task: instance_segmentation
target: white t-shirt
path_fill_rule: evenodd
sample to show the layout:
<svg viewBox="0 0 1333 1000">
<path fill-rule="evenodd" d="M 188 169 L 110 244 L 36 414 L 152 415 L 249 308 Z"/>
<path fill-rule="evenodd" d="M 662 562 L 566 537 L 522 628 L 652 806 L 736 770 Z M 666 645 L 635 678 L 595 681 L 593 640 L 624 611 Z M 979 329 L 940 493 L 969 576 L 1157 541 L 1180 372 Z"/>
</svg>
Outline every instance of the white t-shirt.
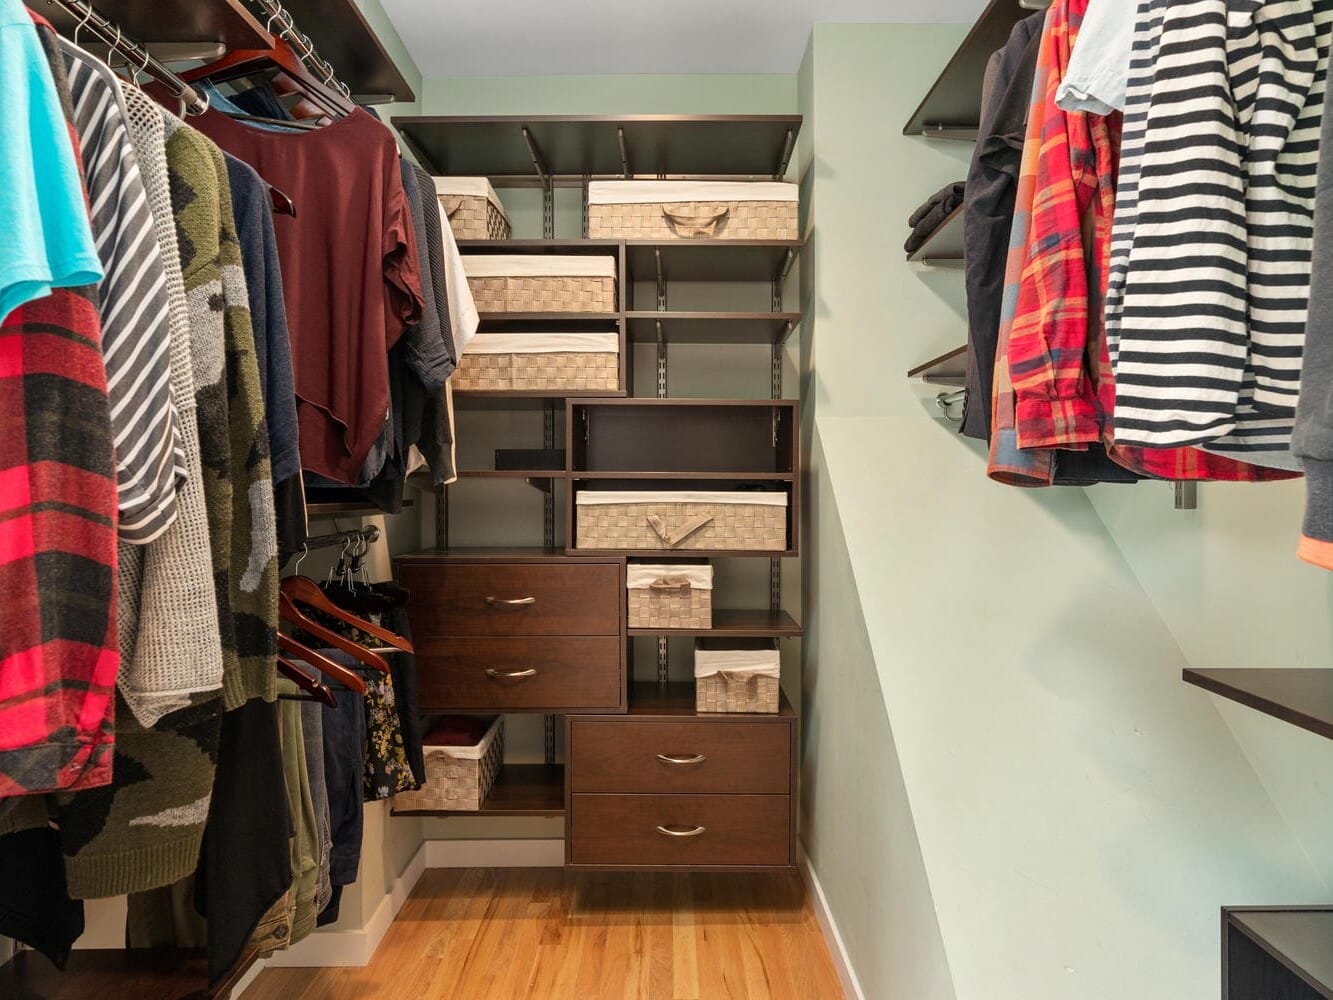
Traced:
<svg viewBox="0 0 1333 1000">
<path fill-rule="evenodd" d="M 1136 0 L 1090 0 L 1079 32 L 1065 77 L 1057 90 L 1057 105 L 1066 111 L 1106 115 L 1124 109 L 1132 45 Z"/>
</svg>

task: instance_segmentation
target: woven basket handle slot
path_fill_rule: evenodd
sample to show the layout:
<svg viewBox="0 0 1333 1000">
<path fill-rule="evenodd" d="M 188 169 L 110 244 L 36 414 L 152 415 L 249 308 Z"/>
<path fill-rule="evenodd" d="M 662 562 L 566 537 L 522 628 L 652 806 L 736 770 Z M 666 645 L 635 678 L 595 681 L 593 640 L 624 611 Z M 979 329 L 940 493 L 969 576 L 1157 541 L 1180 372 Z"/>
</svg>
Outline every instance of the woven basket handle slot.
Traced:
<svg viewBox="0 0 1333 1000">
<path fill-rule="evenodd" d="M 688 238 L 706 238 L 713 237 L 729 214 L 729 205 L 717 204 L 700 206 L 688 205 L 662 205 L 663 214 L 675 235 Z"/>
<path fill-rule="evenodd" d="M 687 521 L 674 531 L 669 528 L 663 518 L 658 515 L 648 515 L 647 522 L 667 548 L 675 548 L 691 536 L 709 524 L 715 519 L 712 515 L 700 515 Z"/>
<path fill-rule="evenodd" d="M 684 577 L 666 577 L 655 580 L 649 585 L 649 589 L 654 591 L 669 592 L 680 591 L 689 592 L 692 588 L 690 581 Z"/>
<path fill-rule="evenodd" d="M 464 202 L 464 198 L 460 196 L 442 195 L 439 199 L 446 212 L 447 215 L 451 220 L 461 208 Z"/>
<path fill-rule="evenodd" d="M 732 671 L 720 670 L 717 674 L 728 688 L 736 687 L 749 688 L 752 684 L 757 690 L 759 678 L 758 674 L 743 673 Z"/>
</svg>

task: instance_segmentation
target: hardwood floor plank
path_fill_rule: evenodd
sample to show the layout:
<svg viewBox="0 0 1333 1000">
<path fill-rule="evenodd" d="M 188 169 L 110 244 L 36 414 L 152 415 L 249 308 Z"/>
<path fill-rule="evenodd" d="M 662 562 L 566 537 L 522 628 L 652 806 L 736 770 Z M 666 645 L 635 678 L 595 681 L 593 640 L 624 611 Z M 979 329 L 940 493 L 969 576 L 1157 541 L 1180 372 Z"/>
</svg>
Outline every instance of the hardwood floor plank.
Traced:
<svg viewBox="0 0 1333 1000">
<path fill-rule="evenodd" d="M 559 869 L 446 869 L 426 871 L 367 968 L 265 969 L 243 1000 L 723 1000 L 839 1000 L 842 996 L 836 973 L 798 878 L 768 875 L 567 873 Z"/>
</svg>

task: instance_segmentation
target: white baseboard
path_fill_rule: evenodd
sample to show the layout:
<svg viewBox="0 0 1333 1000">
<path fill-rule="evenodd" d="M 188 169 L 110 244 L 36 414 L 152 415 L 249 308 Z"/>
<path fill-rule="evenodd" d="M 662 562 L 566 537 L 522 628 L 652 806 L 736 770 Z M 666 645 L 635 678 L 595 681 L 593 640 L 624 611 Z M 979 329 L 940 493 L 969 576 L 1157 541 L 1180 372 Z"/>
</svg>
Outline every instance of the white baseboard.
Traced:
<svg viewBox="0 0 1333 1000">
<path fill-rule="evenodd" d="M 428 840 L 424 845 L 427 868 L 528 868 L 563 867 L 565 858 L 565 843 L 563 839 L 528 839 L 500 840 Z"/>
<path fill-rule="evenodd" d="M 812 908 L 828 948 L 847 1000 L 866 1000 L 839 932 L 821 885 L 810 861 L 802 846 L 800 853 L 800 870 L 810 895 Z"/>
</svg>

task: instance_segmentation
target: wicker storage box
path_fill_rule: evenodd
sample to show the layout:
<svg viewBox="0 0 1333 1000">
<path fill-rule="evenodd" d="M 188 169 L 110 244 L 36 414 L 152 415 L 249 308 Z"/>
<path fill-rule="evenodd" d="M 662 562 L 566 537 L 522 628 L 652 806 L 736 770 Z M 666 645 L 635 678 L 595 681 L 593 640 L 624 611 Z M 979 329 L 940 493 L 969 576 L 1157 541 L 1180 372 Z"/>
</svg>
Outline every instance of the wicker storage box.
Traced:
<svg viewBox="0 0 1333 1000">
<path fill-rule="evenodd" d="M 496 717 L 479 743 L 473 746 L 436 746 L 426 739 L 424 749 L 427 782 L 420 790 L 398 794 L 394 800 L 394 810 L 449 811 L 477 811 L 489 793 L 502 766 L 504 751 L 503 717 Z"/>
<path fill-rule="evenodd" d="M 577 493 L 577 549 L 672 551 L 707 550 L 746 551 L 785 551 L 787 547 L 787 494 L 783 492 L 616 492 L 587 490 Z"/>
<path fill-rule="evenodd" d="M 771 639 L 735 640 L 698 639 L 695 645 L 696 711 L 715 713 L 751 713 L 774 714 L 779 711 L 780 693 L 780 654 L 776 641 Z"/>
<path fill-rule="evenodd" d="M 565 255 L 561 256 L 472 254 L 461 256 L 476 307 L 481 313 L 552 313 L 556 312 L 615 313 L 617 309 L 615 257 L 595 255 Z"/>
<path fill-rule="evenodd" d="M 711 565 L 678 564 L 674 565 L 632 564 L 627 569 L 628 604 L 628 628 L 692 629 L 712 629 L 712 613 L 713 569 Z"/>
<path fill-rule="evenodd" d="M 618 391 L 620 384 L 620 339 L 616 332 L 604 333 L 524 333 L 478 334 L 467 346 L 452 380 L 454 389 L 468 391 Z"/>
<path fill-rule="evenodd" d="M 510 238 L 512 230 L 503 206 L 488 179 L 484 177 L 434 177 L 437 197 L 446 214 L 456 240 L 506 240 Z"/>
<path fill-rule="evenodd" d="M 671 240 L 683 239 L 798 240 L 799 186 L 783 182 L 599 181 L 589 185 L 588 229 L 590 238 Z"/>
</svg>

